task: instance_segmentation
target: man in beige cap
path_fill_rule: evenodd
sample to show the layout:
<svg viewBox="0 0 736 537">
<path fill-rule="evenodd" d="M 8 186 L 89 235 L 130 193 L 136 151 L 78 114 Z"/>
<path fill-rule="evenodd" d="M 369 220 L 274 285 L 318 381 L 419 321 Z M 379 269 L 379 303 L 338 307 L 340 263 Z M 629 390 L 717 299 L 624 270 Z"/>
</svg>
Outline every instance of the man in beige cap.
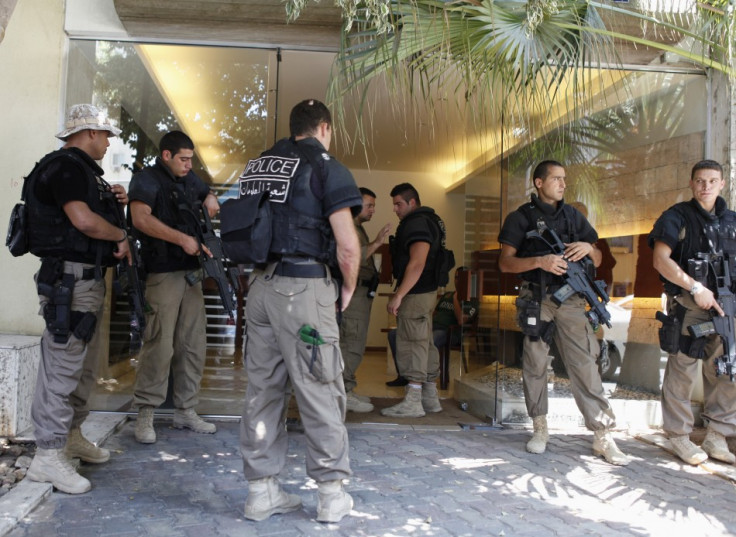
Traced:
<svg viewBox="0 0 736 537">
<path fill-rule="evenodd" d="M 62 148 L 45 156 L 27 178 L 23 187 L 28 211 L 29 247 L 31 253 L 41 258 L 41 268 L 35 277 L 43 316 L 46 324 L 41 343 L 42 354 L 31 412 L 37 446 L 36 454 L 26 475 L 33 481 L 50 483 L 59 490 L 72 494 L 84 493 L 92 488 L 90 482 L 74 470 L 69 459 L 76 458 L 92 463 L 101 463 L 109 460 L 109 451 L 96 446 L 82 436 L 81 425 L 88 415 L 87 401 L 94 382 L 94 365 L 100 354 L 98 321 L 101 317 L 105 292 L 104 271 L 122 258 L 130 259 L 127 232 L 116 225 L 119 204 L 127 204 L 127 194 L 120 185 L 112 186 L 102 179 L 103 171 L 95 161 L 103 158 L 109 145 L 108 138 L 120 133 L 95 106 L 88 104 L 71 106 L 64 129 L 56 136 L 65 142 Z"/>
</svg>

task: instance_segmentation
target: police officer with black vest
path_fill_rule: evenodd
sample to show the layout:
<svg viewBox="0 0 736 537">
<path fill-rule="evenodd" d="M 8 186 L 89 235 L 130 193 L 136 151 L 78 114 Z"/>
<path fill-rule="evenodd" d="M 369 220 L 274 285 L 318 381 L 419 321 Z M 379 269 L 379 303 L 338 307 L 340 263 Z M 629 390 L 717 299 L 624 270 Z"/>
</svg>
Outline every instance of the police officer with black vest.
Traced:
<svg viewBox="0 0 736 537">
<path fill-rule="evenodd" d="M 690 201 L 678 203 L 664 212 L 656 222 L 647 240 L 653 249 L 654 268 L 659 272 L 668 298 L 667 309 L 669 320 L 676 328 L 672 342 L 660 341 L 669 354 L 662 386 L 663 427 L 675 452 L 683 461 L 695 465 L 704 461 L 709 457 L 732 464 L 736 459 L 729 449 L 725 437 L 736 435 L 736 384 L 725 375 L 718 379 L 714 359 L 724 353 L 720 337 L 716 334 L 692 338 L 687 328 L 709 320 L 724 313 L 717 300 L 717 281 L 709 269 L 702 273 L 695 267 L 721 266 L 733 274 L 736 251 L 736 213 L 728 209 L 720 194 L 725 186 L 721 164 L 712 160 L 703 160 L 694 165 L 691 172 L 690 186 L 693 196 Z M 708 424 L 706 436 L 700 448 L 689 440 L 694 420 L 690 399 L 701 364 L 704 392 L 703 420 Z M 660 335 L 670 333 L 666 322 Z"/>
<path fill-rule="evenodd" d="M 109 145 L 109 138 L 120 133 L 99 109 L 89 103 L 70 107 L 64 129 L 55 136 L 65 142 L 63 148 L 46 156 L 28 178 L 25 186 L 29 231 L 29 248 L 31 253 L 41 258 L 41 268 L 35 277 L 43 316 L 46 323 L 41 342 L 41 359 L 31 411 L 37 450 L 26 476 L 31 480 L 50 483 L 59 490 L 72 494 L 86 493 L 92 485 L 71 466 L 69 459 L 74 457 L 93 464 L 109 460 L 109 451 L 95 446 L 81 434 L 81 425 L 89 414 L 87 403 L 93 385 L 96 362 L 102 354 L 99 321 L 102 317 L 105 288 L 104 274 L 107 267 L 130 255 L 126 231 L 116 226 L 119 204 L 127 204 L 126 191 L 119 185 L 111 186 L 102 179 L 103 171 L 95 161 L 102 159 Z"/>
<path fill-rule="evenodd" d="M 165 401 L 170 371 L 173 375 L 174 428 L 189 428 L 198 433 L 211 434 L 216 432 L 216 426 L 202 419 L 195 410 L 206 357 L 206 314 L 202 286 L 202 274 L 198 257 L 200 249 L 211 255 L 206 246 L 201 245 L 186 213 L 194 212 L 199 202 L 212 218 L 220 208 L 214 192 L 191 170 L 195 147 L 190 137 L 180 131 L 170 131 L 163 136 L 159 144 L 160 154 L 154 165 L 145 168 L 133 176 L 130 186 L 130 214 L 134 230 L 141 243 L 141 256 L 146 272 L 146 300 L 151 310 L 147 317 L 144 345 L 138 357 L 133 405 L 138 411 L 134 436 L 139 443 L 155 443 L 156 435 L 153 423 L 154 410 Z"/>
<path fill-rule="evenodd" d="M 599 236 L 582 214 L 563 201 L 566 175 L 564 167 L 557 161 L 548 160 L 540 163 L 533 172 L 533 182 L 538 194 L 531 194 L 531 200 L 507 216 L 499 235 L 502 247 L 498 265 L 502 272 L 519 274 L 524 281 L 517 300 L 517 318 L 524 334 L 522 369 L 526 407 L 533 422 L 534 433 L 526 448 L 531 453 L 544 453 L 549 436 L 546 417 L 548 410 L 547 374 L 549 344 L 554 337 L 569 376 L 574 398 L 584 418 L 586 427 L 594 432 L 593 453 L 616 465 L 626 465 L 630 460 L 617 447 L 609 430 L 615 426 L 615 417 L 604 393 L 596 362 L 599 346 L 593 330 L 585 315 L 586 305 L 584 298 L 578 295 L 570 297 L 557 307 L 550 297 L 563 283 L 568 261 L 582 261 L 596 265 L 600 264 L 602 254 L 593 246 Z M 535 238 L 527 238 L 527 232 L 537 230 L 541 223 L 557 233 L 566 246 L 564 255 L 555 255 L 545 242 Z"/>
<path fill-rule="evenodd" d="M 258 521 L 301 508 L 299 495 L 285 493 L 277 479 L 287 460 L 288 436 L 281 417 L 292 386 L 307 439 L 306 473 L 318 483 L 317 521 L 338 522 L 352 510 L 352 497 L 343 488 L 343 479 L 350 475 L 348 438 L 345 426 L 346 396 L 342 375 L 343 367 L 336 316 L 336 303 L 345 310 L 355 290 L 361 251 L 352 218 L 362 209 L 362 197 L 350 172 L 327 153 L 332 137 L 331 114 L 323 103 L 310 99 L 295 105 L 290 114 L 290 138 L 280 140 L 260 157 L 249 162 L 241 178 L 240 195 L 260 196 L 267 191 L 271 230 L 256 235 L 254 249 L 266 252 L 266 263 L 259 265 L 251 277 L 246 307 L 245 362 L 248 380 L 241 426 L 241 450 L 249 492 L 245 505 L 245 518 Z M 333 278 L 331 265 L 338 267 L 343 276 L 341 285 Z"/>
<path fill-rule="evenodd" d="M 439 280 L 436 268 L 440 265 L 438 257 L 445 238 L 445 226 L 433 209 L 422 205 L 419 194 L 410 183 L 400 183 L 391 190 L 393 209 L 400 221 L 395 236 L 390 239 L 390 245 L 393 273 L 397 286 L 387 305 L 387 313 L 397 316 L 396 353 L 399 373 L 409 381 L 406 387 L 404 400 L 395 405 L 382 409 L 380 414 L 395 417 L 422 417 L 429 413 L 437 413 L 443 410 L 438 394 L 436 381 L 440 373 L 439 352 L 433 342 L 432 315 L 437 299 Z"/>
</svg>

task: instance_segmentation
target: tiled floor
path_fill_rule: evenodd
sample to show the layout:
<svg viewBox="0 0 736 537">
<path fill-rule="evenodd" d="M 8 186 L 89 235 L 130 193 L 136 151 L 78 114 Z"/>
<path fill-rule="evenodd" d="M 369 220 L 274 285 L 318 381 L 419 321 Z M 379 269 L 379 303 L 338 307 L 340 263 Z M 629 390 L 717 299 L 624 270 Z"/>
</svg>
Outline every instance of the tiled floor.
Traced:
<svg viewBox="0 0 736 537">
<path fill-rule="evenodd" d="M 242 356 L 231 351 L 219 350 L 209 352 L 200 394 L 200 403 L 197 409 L 201 414 L 216 415 L 240 415 L 247 381 Z M 91 401 L 93 410 L 116 411 L 128 411 L 130 407 L 135 376 L 135 358 L 120 363 L 110 369 L 108 378 L 101 378 Z M 395 370 L 389 362 L 385 351 L 367 352 L 357 374 L 358 386 L 355 391 L 361 394 L 379 398 L 403 398 L 404 388 L 387 387 L 384 382 L 395 378 Z M 454 351 L 451 362 L 451 379 L 457 377 L 461 372 L 459 355 Z M 452 380 L 448 390 L 440 390 L 440 396 L 443 400 L 452 398 Z"/>
</svg>

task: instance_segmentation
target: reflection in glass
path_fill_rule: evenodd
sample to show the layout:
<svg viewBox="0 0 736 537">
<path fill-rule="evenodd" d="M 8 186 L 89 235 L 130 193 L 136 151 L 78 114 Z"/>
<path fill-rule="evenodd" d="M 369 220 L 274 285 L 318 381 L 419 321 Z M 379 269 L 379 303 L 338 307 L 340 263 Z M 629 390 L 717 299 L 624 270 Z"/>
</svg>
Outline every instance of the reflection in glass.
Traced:
<svg viewBox="0 0 736 537">
<path fill-rule="evenodd" d="M 274 103 L 268 100 L 275 76 L 275 51 L 212 47 L 181 46 L 74 40 L 70 44 L 66 106 L 82 102 L 91 102 L 106 110 L 123 131 L 119 137 L 110 139 L 111 145 L 102 164 L 107 181 L 127 185 L 133 172 L 152 163 L 159 153 L 158 144 L 163 133 L 176 129 L 186 132 L 195 142 L 194 171 L 224 198 L 236 192 L 235 182 L 247 161 L 264 151 L 273 135 L 268 118 L 273 116 Z M 222 309 L 219 295 L 204 282 L 207 313 L 208 370 L 219 371 L 218 376 L 204 375 L 202 400 L 216 405 L 216 409 L 203 406 L 200 411 L 222 413 L 223 407 L 238 408 L 241 404 L 244 387 L 242 365 L 235 342 L 243 327 L 231 323 Z M 135 373 L 135 357 L 128 356 L 129 322 L 126 297 L 117 298 L 112 292 L 109 320 L 104 318 L 99 325 L 109 339 L 109 358 L 98 364 L 99 388 L 91 401 L 92 409 L 123 410 L 129 408 Z M 228 378 L 227 393 L 219 392 L 216 383 Z"/>
<path fill-rule="evenodd" d="M 691 165 L 703 157 L 706 125 L 706 88 L 703 76 L 666 73 L 629 73 L 625 81 L 627 98 L 621 101 L 602 100 L 598 111 L 572 125 L 553 130 L 523 147 L 516 147 L 497 164 L 466 183 L 466 263 L 477 273 L 482 289 L 481 313 L 478 330 L 480 338 L 470 355 L 472 364 L 481 368 L 474 378 L 490 387 L 496 402 L 485 412 L 502 422 L 526 422 L 520 366 L 522 338 L 515 320 L 514 300 L 521 281 L 513 275 L 501 274 L 496 266 L 499 249 L 497 238 L 500 224 L 508 213 L 528 201 L 533 188 L 531 172 L 541 159 L 554 159 L 564 163 L 567 174 L 566 202 L 584 203 L 590 221 L 599 234 L 604 261 L 596 276 L 604 281 L 611 299 L 607 307 L 612 317 L 612 328 L 602 327 L 596 332 L 600 347 L 597 359 L 607 396 L 612 400 L 629 399 L 658 400 L 666 355 L 659 350 L 655 312 L 661 308 L 662 285 L 652 266 L 651 250 L 645 242 L 654 220 L 671 204 L 691 198 L 687 187 Z M 553 347 L 548 368 L 550 398 L 571 399 L 566 370 Z M 555 412 L 556 405 L 551 402 L 550 411 Z"/>
</svg>

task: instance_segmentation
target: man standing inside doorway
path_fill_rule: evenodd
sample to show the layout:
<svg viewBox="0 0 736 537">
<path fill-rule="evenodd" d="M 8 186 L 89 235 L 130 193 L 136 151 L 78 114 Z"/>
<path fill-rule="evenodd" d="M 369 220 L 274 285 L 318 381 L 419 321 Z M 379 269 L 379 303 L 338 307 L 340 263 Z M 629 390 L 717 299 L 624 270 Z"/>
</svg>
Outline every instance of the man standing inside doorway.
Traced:
<svg viewBox="0 0 736 537">
<path fill-rule="evenodd" d="M 375 211 L 376 194 L 368 188 L 361 187 L 359 190 L 362 196 L 363 203 L 361 212 L 353 219 L 361 248 L 361 263 L 355 292 L 348 307 L 344 310 L 340 328 L 340 346 L 345 365 L 343 376 L 347 399 L 346 407 L 348 411 L 359 412 L 371 412 L 374 408 L 368 397 L 357 394 L 353 391 L 357 384 L 355 375 L 364 355 L 372 305 L 378 283 L 378 273 L 373 255 L 383 243 L 391 228 L 390 224 L 386 224 L 379 232 L 375 239 L 371 242 L 362 224 L 370 221 Z"/>
<path fill-rule="evenodd" d="M 220 208 L 216 196 L 204 182 L 191 171 L 194 145 L 191 139 L 181 131 L 171 131 L 163 136 L 159 146 L 160 154 L 155 163 L 134 175 L 130 184 L 130 213 L 136 236 L 141 241 L 141 256 L 148 275 L 146 282 L 146 300 L 152 310 L 147 319 L 143 347 L 140 353 L 134 391 L 134 407 L 138 409 L 135 437 L 138 442 L 148 444 L 157 442 L 153 423 L 153 411 L 165 401 L 170 371 L 173 375 L 174 428 L 190 428 L 197 433 L 216 433 L 216 426 L 201 419 L 195 410 L 206 357 L 206 317 L 202 286 L 202 274 L 198 258 L 201 249 L 210 254 L 196 237 L 185 232 L 189 223 L 182 214 L 183 209 L 192 211 L 199 202 L 213 217 Z"/>
<path fill-rule="evenodd" d="M 598 238 L 597 233 L 581 213 L 563 201 L 566 184 L 565 168 L 558 161 L 548 160 L 540 163 L 533 172 L 533 182 L 537 192 L 531 195 L 531 200 L 508 215 L 499 234 L 499 241 L 502 245 L 498 266 L 502 272 L 518 274 L 524 280 L 517 301 L 517 318 L 524 334 L 522 369 L 525 400 L 528 414 L 533 420 L 534 433 L 526 448 L 529 453 L 541 454 L 545 451 L 549 437 L 546 417 L 548 410 L 547 375 L 549 344 L 554 338 L 569 376 L 574 397 L 588 429 L 594 432 L 593 453 L 616 465 L 626 465 L 630 460 L 617 447 L 610 431 L 615 425 L 615 417 L 604 392 L 596 361 L 599 345 L 586 315 L 586 301 L 577 293 L 557 306 L 551 297 L 563 283 L 569 261 L 598 265 L 602 254 L 593 247 Z M 555 232 L 565 245 L 564 255 L 556 255 L 550 246 L 540 239 L 527 237 L 527 232 L 540 230 L 540 225 Z"/>
<path fill-rule="evenodd" d="M 394 211 L 401 221 L 391 242 L 393 273 L 398 285 L 387 306 L 387 311 L 397 317 L 397 360 L 400 372 L 409 382 L 406 387 L 405 398 L 396 405 L 384 409 L 380 412 L 385 416 L 404 417 L 423 417 L 426 413 L 442 412 L 442 407 L 438 395 L 436 380 L 439 375 L 439 353 L 433 342 L 432 315 L 437 299 L 438 279 L 435 268 L 444 233 L 444 225 L 431 207 L 422 207 L 417 190 L 410 183 L 401 183 L 391 190 Z"/>
<path fill-rule="evenodd" d="M 718 285 L 711 266 L 733 273 L 736 251 L 736 213 L 728 209 L 725 201 L 720 195 L 725 186 L 721 164 L 712 160 L 702 160 L 692 168 L 690 183 L 693 199 L 673 205 L 661 215 L 649 236 L 649 244 L 653 249 L 654 268 L 660 273 L 667 296 L 667 314 L 673 325 L 682 329 L 673 331 L 673 342 L 669 345 L 663 340 L 663 349 L 669 353 L 662 386 L 663 427 L 676 454 L 688 464 L 698 464 L 710 457 L 732 465 L 736 459 L 727 446 L 726 437 L 736 435 L 736 384 L 725 375 L 717 377 L 715 360 L 724 353 L 722 339 L 716 334 L 694 338 L 688 333 L 688 327 L 712 320 L 714 315 L 725 315 L 718 301 Z M 691 403 L 691 396 L 701 365 L 704 391 L 703 419 L 708 424 L 706 436 L 700 448 L 692 442 L 689 437 L 694 421 Z M 711 258 L 704 264 L 701 253 Z M 735 291 L 733 280 L 729 292 Z"/>
</svg>

